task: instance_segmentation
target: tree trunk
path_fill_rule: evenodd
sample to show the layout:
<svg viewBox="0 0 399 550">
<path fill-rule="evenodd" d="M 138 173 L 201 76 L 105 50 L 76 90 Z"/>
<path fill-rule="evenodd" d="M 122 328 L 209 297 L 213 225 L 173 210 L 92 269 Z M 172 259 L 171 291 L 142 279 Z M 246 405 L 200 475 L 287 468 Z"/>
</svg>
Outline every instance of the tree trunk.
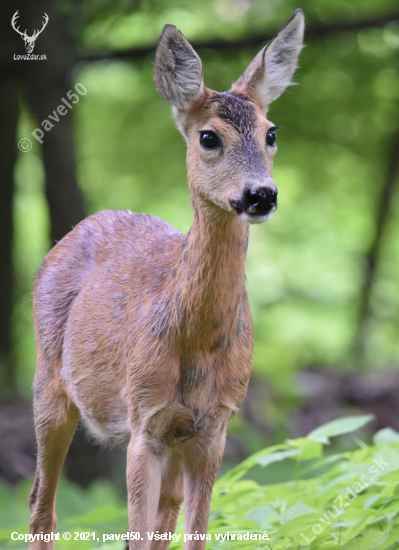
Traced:
<svg viewBox="0 0 399 550">
<path fill-rule="evenodd" d="M 47 55 L 47 60 L 30 62 L 27 66 L 24 75 L 24 92 L 35 118 L 37 127 L 42 129 L 40 124 L 55 110 L 60 122 L 51 121 L 53 127 L 44 133 L 42 148 L 46 185 L 46 195 L 49 207 L 52 243 L 58 241 L 86 216 L 82 197 L 76 178 L 76 163 L 73 138 L 73 111 L 69 110 L 64 116 L 57 114 L 57 107 L 64 104 L 60 99 L 65 98 L 68 102 L 66 94 L 73 87 L 71 75 L 75 59 L 74 55 L 75 47 L 72 39 L 67 36 L 65 26 L 57 11 L 55 2 L 51 0 L 43 0 L 34 3 L 24 0 L 21 10 L 32 28 L 41 28 L 44 12 L 49 16 L 48 24 L 37 40 L 34 53 Z"/>
<path fill-rule="evenodd" d="M 0 126 L 2 134 L 2 140 L 0 164 L 0 288 L 0 384 L 1 394 L 16 394 L 16 382 L 12 354 L 12 344 L 11 321 L 12 316 L 13 276 L 12 248 L 13 238 L 13 172 L 16 159 L 16 132 L 18 117 L 18 88 L 15 80 L 9 80 L 0 87 Z"/>
<path fill-rule="evenodd" d="M 2 5 L 2 16 L 0 20 L 0 59 L 2 70 L 0 93 L 0 120 L 1 136 L 0 159 L 0 392 L 2 396 L 11 396 L 17 393 L 16 379 L 13 362 L 11 320 L 12 316 L 13 278 L 12 246 L 13 238 L 13 175 L 17 154 L 16 134 L 19 114 L 18 97 L 18 72 L 12 61 L 12 55 L 18 41 L 18 36 L 11 27 L 12 7 L 12 0 L 6 0 Z"/>
</svg>

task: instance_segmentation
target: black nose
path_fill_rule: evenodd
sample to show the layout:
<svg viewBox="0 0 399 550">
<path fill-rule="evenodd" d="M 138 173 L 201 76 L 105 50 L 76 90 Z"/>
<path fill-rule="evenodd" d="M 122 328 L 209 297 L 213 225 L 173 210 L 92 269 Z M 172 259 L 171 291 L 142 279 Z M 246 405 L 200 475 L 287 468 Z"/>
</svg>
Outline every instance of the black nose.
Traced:
<svg viewBox="0 0 399 550">
<path fill-rule="evenodd" d="M 254 190 L 248 189 L 244 192 L 240 200 L 231 200 L 231 204 L 238 214 L 246 213 L 255 216 L 266 215 L 277 208 L 277 188 L 263 187 Z"/>
<path fill-rule="evenodd" d="M 245 211 L 250 214 L 257 214 L 259 215 L 268 213 L 272 210 L 277 208 L 277 190 L 269 188 L 259 188 L 255 190 L 248 190 L 244 192 L 243 202 L 244 210 Z"/>
</svg>

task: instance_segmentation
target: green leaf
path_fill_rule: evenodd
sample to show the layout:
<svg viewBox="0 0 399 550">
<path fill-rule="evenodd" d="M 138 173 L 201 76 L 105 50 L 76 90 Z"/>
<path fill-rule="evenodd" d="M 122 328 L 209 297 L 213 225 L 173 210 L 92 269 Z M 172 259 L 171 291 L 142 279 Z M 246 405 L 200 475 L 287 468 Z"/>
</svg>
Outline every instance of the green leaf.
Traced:
<svg viewBox="0 0 399 550">
<path fill-rule="evenodd" d="M 264 525 L 268 523 L 268 522 L 272 522 L 277 521 L 279 516 L 274 506 L 270 505 L 263 505 L 265 506 L 260 506 L 251 510 L 246 514 L 246 518 L 251 521 L 258 523 L 260 525 Z"/>
<path fill-rule="evenodd" d="M 316 510 L 307 505 L 301 501 L 298 501 L 295 505 L 288 509 L 283 512 L 280 517 L 280 523 L 284 525 L 284 524 L 304 515 L 316 513 Z"/>
<path fill-rule="evenodd" d="M 260 456 L 257 460 L 257 462 L 260 466 L 265 467 L 272 463 L 281 461 L 291 457 L 299 455 L 301 453 L 301 449 L 287 449 L 289 450 L 278 451 L 274 453 L 264 456 Z"/>
<path fill-rule="evenodd" d="M 399 469 L 399 451 L 387 445 L 382 448 L 376 451 L 374 454 L 373 466 L 377 473 L 373 477 L 379 481 L 386 476 Z"/>
<path fill-rule="evenodd" d="M 355 431 L 374 419 L 374 415 L 366 415 L 351 417 L 346 417 L 332 421 L 314 430 L 307 435 L 307 438 L 328 445 L 330 436 L 331 437 L 348 433 Z"/>
<path fill-rule="evenodd" d="M 366 517 L 362 519 L 361 519 L 353 525 L 344 531 L 341 536 L 341 543 L 345 543 L 356 537 L 364 532 L 367 525 L 370 521 L 370 517 Z"/>
<path fill-rule="evenodd" d="M 321 458 L 323 450 L 323 446 L 319 443 L 311 440 L 307 438 L 299 438 L 294 440 L 287 440 L 287 443 L 292 446 L 301 450 L 299 457 L 302 461 L 307 460 L 314 458 Z"/>
<path fill-rule="evenodd" d="M 382 548 L 379 544 L 384 543 L 384 540 L 386 540 L 387 535 L 383 533 L 374 531 L 368 534 L 364 534 L 351 540 L 343 546 L 339 548 L 342 550 L 374 550 Z"/>
<path fill-rule="evenodd" d="M 238 480 L 242 477 L 254 466 L 258 463 L 258 459 L 263 456 L 270 454 L 278 450 L 283 449 L 287 449 L 290 447 L 286 444 L 279 444 L 260 451 L 249 457 L 240 464 L 230 470 L 219 479 L 215 485 L 216 488 L 222 488 Z"/>
<path fill-rule="evenodd" d="M 278 529 L 277 533 L 276 538 L 282 536 L 289 536 L 289 537 L 303 533 L 307 536 L 307 534 L 312 533 L 311 529 L 314 524 L 319 522 L 319 514 L 314 512 L 296 518 L 282 525 Z M 314 535 L 309 535 L 311 536 L 307 538 L 310 538 Z M 269 528 L 268 532 L 271 531 Z"/>
<path fill-rule="evenodd" d="M 391 428 L 387 427 L 378 431 L 373 437 L 373 441 L 375 445 L 377 445 L 389 443 L 399 443 L 399 433 L 394 430 Z"/>
<path fill-rule="evenodd" d="M 384 550 L 388 549 L 391 545 L 398 542 L 399 540 L 399 528 L 396 528 L 382 543 L 382 544 L 376 546 L 373 548 L 380 550 Z"/>
<path fill-rule="evenodd" d="M 364 518 L 369 517 L 375 517 L 384 516 L 384 511 L 380 510 L 370 509 L 371 508 L 365 509 L 351 508 L 351 503 L 349 503 L 349 507 L 338 517 L 344 521 L 355 522 Z"/>
<path fill-rule="evenodd" d="M 364 504 L 364 508 L 366 509 L 373 505 L 374 503 L 380 499 L 380 494 L 375 494 L 368 498 Z"/>
</svg>

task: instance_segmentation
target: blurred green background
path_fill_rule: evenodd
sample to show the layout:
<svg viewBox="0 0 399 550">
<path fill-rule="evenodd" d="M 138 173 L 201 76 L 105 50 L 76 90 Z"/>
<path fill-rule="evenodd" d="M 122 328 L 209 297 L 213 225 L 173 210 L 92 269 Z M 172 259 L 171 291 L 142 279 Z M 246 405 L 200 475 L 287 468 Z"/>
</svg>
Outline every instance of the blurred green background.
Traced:
<svg viewBox="0 0 399 550">
<path fill-rule="evenodd" d="M 35 274 L 50 246 L 84 216 L 102 209 L 124 209 L 156 215 L 187 233 L 192 220 L 185 164 L 185 142 L 174 126 L 170 107 L 156 92 L 152 77 L 154 47 L 165 23 L 174 23 L 196 47 L 205 65 L 205 85 L 219 91 L 227 90 L 269 38 L 273 36 L 298 7 L 304 9 L 307 27 L 296 83 L 270 107 L 268 118 L 280 127 L 273 175 L 279 190 L 279 209 L 268 224 L 251 227 L 247 264 L 247 287 L 255 326 L 254 377 L 242 413 L 231 424 L 226 466 L 269 443 L 291 435 L 300 436 L 322 423 L 352 410 L 377 413 L 376 427 L 399 426 L 399 338 L 399 198 L 397 190 L 399 166 L 399 8 L 396 0 L 179 0 L 79 0 L 20 2 L 21 27 L 39 28 L 44 11 L 50 15 L 50 23 L 37 40 L 34 53 L 47 55 L 47 62 L 13 61 L 13 53 L 24 53 L 23 42 L 9 25 L 16 6 L 9 0 L 2 4 L 1 112 L 3 147 L 0 231 L 3 245 L 0 251 L 1 323 L 6 334 L 0 344 L 0 371 L 3 405 L 0 409 L 0 432 L 17 453 L 12 460 L 4 449 L 0 454 L 0 476 L 10 485 L 32 474 L 34 450 L 30 408 L 31 386 L 35 368 L 35 350 L 30 298 Z M 30 135 L 79 81 L 88 91 L 46 136 L 42 146 Z M 123 478 L 123 467 L 100 467 L 93 476 Z M 27 136 L 34 143 L 30 152 L 19 152 L 16 143 Z M 90 475 L 77 480 L 76 467 L 68 470 L 68 476 L 87 486 Z M 7 472 L 18 459 L 22 465 L 17 472 Z"/>
</svg>

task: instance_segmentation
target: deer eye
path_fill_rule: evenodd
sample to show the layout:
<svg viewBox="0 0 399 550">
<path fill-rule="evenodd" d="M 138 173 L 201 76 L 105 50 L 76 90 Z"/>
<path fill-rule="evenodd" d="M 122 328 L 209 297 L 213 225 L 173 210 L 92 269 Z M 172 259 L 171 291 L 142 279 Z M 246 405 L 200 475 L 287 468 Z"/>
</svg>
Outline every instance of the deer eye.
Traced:
<svg viewBox="0 0 399 550">
<path fill-rule="evenodd" d="M 219 139 L 215 133 L 211 131 L 202 131 L 200 135 L 200 144 L 203 148 L 208 149 L 212 149 L 216 147 L 219 143 Z"/>
<path fill-rule="evenodd" d="M 277 136 L 276 133 L 276 129 L 269 129 L 266 135 L 266 141 L 267 145 L 272 146 L 275 144 Z"/>
</svg>

